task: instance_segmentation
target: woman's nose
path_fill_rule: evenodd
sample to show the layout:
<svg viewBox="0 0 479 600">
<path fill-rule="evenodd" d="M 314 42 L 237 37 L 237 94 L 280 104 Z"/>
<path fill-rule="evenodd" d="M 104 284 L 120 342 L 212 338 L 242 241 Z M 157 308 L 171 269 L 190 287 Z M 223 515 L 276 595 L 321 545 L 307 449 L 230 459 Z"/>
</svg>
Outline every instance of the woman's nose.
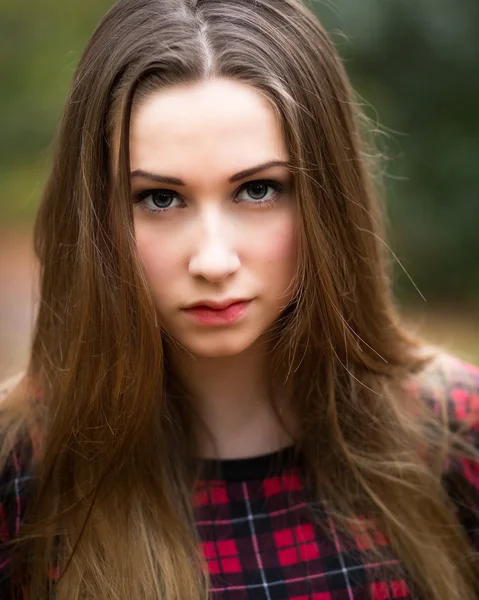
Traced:
<svg viewBox="0 0 479 600">
<path fill-rule="evenodd" d="M 240 262 L 230 230 L 231 228 L 227 218 L 218 214 L 210 214 L 203 217 L 200 226 L 199 241 L 194 253 L 191 257 L 189 265 L 189 271 L 192 276 L 200 276 L 212 282 L 218 282 L 223 280 L 238 270 L 240 266 Z"/>
</svg>

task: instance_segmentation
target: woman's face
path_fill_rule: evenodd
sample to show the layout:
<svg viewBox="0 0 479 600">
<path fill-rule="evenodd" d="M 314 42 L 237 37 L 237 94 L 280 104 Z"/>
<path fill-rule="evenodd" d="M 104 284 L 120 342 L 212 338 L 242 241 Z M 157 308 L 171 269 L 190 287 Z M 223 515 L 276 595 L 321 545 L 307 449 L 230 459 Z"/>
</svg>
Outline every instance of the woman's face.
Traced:
<svg viewBox="0 0 479 600">
<path fill-rule="evenodd" d="M 286 165 L 261 166 L 274 162 L 287 162 L 288 158 L 280 126 L 270 105 L 254 88 L 231 80 L 217 79 L 206 82 L 170 87 L 152 94 L 138 104 L 132 111 L 130 146 L 135 236 L 139 255 L 152 291 L 162 327 L 192 354 L 207 357 L 231 356 L 243 352 L 253 345 L 275 320 L 292 297 L 292 280 L 296 270 L 296 245 L 295 240 L 296 208 L 292 190 L 293 176 Z M 234 322 L 215 324 L 197 322 L 184 308 L 194 303 L 209 300 L 220 302 L 227 299 L 250 299 L 243 316 Z"/>
</svg>

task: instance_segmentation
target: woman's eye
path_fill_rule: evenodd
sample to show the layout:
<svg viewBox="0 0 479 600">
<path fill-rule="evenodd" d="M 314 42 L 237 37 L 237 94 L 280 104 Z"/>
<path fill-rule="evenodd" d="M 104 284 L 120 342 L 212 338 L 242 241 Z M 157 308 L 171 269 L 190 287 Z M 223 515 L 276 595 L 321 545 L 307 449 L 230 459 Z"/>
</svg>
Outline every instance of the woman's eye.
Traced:
<svg viewBox="0 0 479 600">
<path fill-rule="evenodd" d="M 276 201 L 279 195 L 282 191 L 284 187 L 277 181 L 259 180 L 257 181 L 249 182 L 243 185 L 241 189 L 242 191 L 246 191 L 249 198 L 246 198 L 247 201 L 252 199 L 254 204 L 270 204 Z M 244 198 L 240 198 L 241 200 L 245 200 Z"/>
<path fill-rule="evenodd" d="M 249 204 L 255 206 L 262 206 L 274 204 L 279 198 L 285 187 L 277 181 L 265 180 L 258 180 L 243 184 L 239 189 L 235 196 L 234 203 Z M 135 204 L 139 204 L 142 209 L 149 213 L 164 212 L 179 207 L 173 203 L 178 199 L 178 195 L 175 191 L 167 189 L 149 189 L 135 194 Z"/>
<path fill-rule="evenodd" d="M 145 209 L 151 212 L 155 212 L 167 210 L 170 208 L 173 201 L 177 195 L 174 191 L 166 189 L 154 189 L 150 190 L 145 190 L 137 195 L 137 202 L 141 204 Z"/>
</svg>

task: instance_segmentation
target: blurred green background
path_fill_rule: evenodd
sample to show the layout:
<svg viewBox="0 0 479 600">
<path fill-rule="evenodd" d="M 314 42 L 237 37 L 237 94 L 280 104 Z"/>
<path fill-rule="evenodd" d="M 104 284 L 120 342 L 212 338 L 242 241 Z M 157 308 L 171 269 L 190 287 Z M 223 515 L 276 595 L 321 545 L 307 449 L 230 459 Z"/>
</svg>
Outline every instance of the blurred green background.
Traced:
<svg viewBox="0 0 479 600">
<path fill-rule="evenodd" d="M 408 320 L 431 340 L 479 364 L 477 334 L 479 330 L 479 10 L 479 0 L 339 0 L 320 2 L 308 1 L 331 34 L 367 114 L 386 134 L 379 134 L 381 149 L 387 153 L 386 200 L 390 225 L 389 245 L 397 258 L 394 284 L 397 297 Z M 31 260 L 30 231 L 49 162 L 50 146 L 75 68 L 83 48 L 98 21 L 113 4 L 112 0 L 38 0 L 18 0 L 8 3 L 0 2 L 0 252 L 0 281 L 2 288 L 0 307 L 0 376 L 25 358 L 25 340 L 31 326 L 30 297 L 22 304 L 20 295 L 31 296 L 30 288 L 19 280 L 30 276 L 31 269 L 23 264 Z"/>
</svg>

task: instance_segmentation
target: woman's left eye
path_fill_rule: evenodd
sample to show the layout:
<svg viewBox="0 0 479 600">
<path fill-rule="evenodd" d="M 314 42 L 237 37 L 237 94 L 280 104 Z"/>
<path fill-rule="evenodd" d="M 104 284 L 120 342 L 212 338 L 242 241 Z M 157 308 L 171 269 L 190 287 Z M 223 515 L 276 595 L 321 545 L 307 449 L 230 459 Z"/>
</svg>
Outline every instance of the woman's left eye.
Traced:
<svg viewBox="0 0 479 600">
<path fill-rule="evenodd" d="M 264 180 L 258 180 L 244 184 L 239 190 L 248 192 L 249 200 L 253 199 L 253 204 L 265 205 L 263 204 L 272 204 L 277 201 L 278 197 L 283 190 L 283 185 L 276 181 Z M 243 201 L 246 198 L 240 198 L 240 193 L 236 197 Z M 270 189 L 272 193 L 268 194 L 268 189 Z M 248 203 L 248 198 L 246 200 Z"/>
</svg>

